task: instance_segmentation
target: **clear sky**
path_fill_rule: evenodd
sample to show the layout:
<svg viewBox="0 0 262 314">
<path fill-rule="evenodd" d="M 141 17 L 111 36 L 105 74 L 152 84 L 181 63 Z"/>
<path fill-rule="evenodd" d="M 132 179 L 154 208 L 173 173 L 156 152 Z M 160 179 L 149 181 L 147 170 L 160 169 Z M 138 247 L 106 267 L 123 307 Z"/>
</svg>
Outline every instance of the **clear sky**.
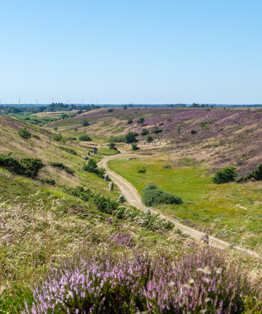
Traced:
<svg viewBox="0 0 262 314">
<path fill-rule="evenodd" d="M 58 102 L 106 104 L 141 103 L 224 103 L 243 104 L 262 103 L 262 0 L 256 0 L 127 0 L 10 0 L 6 1 L 2 0 L 0 8 L 0 98 L 3 103 L 18 103 L 19 97 L 23 103 L 45 103 Z"/>
</svg>

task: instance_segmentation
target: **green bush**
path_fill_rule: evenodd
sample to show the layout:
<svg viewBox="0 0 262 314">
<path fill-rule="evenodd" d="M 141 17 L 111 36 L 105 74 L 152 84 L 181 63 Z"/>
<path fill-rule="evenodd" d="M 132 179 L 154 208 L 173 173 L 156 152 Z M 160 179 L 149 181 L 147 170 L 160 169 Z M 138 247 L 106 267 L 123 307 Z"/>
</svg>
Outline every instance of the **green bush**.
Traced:
<svg viewBox="0 0 262 314">
<path fill-rule="evenodd" d="M 147 135 L 146 140 L 146 141 L 150 143 L 151 142 L 153 141 L 153 137 L 151 135 Z"/>
<path fill-rule="evenodd" d="M 56 184 L 55 180 L 47 178 L 40 178 L 39 180 L 43 183 L 50 184 L 51 185 L 55 185 Z"/>
<path fill-rule="evenodd" d="M 85 119 L 85 121 L 84 119 L 82 123 L 83 127 L 89 126 L 89 122 Z"/>
<path fill-rule="evenodd" d="M 144 167 L 138 166 L 137 169 L 138 169 L 138 173 L 144 173 L 148 170 Z"/>
<path fill-rule="evenodd" d="M 78 137 L 79 141 L 92 141 L 92 140 L 87 134 L 83 134 Z"/>
<path fill-rule="evenodd" d="M 125 137 L 125 142 L 128 143 L 132 143 L 137 142 L 136 136 L 138 136 L 138 134 L 133 132 L 128 132 L 128 133 Z"/>
<path fill-rule="evenodd" d="M 131 124 L 133 122 L 132 119 L 128 119 L 127 124 Z"/>
<path fill-rule="evenodd" d="M 31 134 L 32 137 L 38 139 L 39 139 L 41 138 L 37 135 L 33 134 Z"/>
<path fill-rule="evenodd" d="M 8 155 L 0 154 L 0 166 L 6 168 L 10 171 L 14 173 L 19 175 L 23 175 L 27 177 L 36 178 L 40 170 L 45 166 L 40 159 L 27 157 L 17 160 L 14 158 Z"/>
<path fill-rule="evenodd" d="M 141 200 L 147 206 L 156 206 L 160 204 L 181 204 L 183 200 L 179 197 L 171 193 L 162 190 L 157 188 L 156 184 L 151 184 L 148 186 L 142 191 L 143 193 Z"/>
<path fill-rule="evenodd" d="M 196 134 L 197 132 L 197 131 L 192 129 L 190 132 L 192 134 Z"/>
<path fill-rule="evenodd" d="M 146 129 L 143 129 L 141 133 L 142 137 L 144 135 L 146 135 L 150 132 Z"/>
<path fill-rule="evenodd" d="M 97 165 L 96 161 L 93 159 L 89 159 L 88 163 L 82 168 L 86 171 L 93 173 L 102 178 L 103 178 L 106 171 L 107 170 L 103 168 L 99 168 Z"/>
<path fill-rule="evenodd" d="M 252 177 L 256 180 L 262 180 L 262 165 L 259 165 L 257 169 L 252 172 Z"/>
<path fill-rule="evenodd" d="M 76 155 L 77 155 L 77 152 L 73 149 L 61 146 L 57 146 L 58 149 L 59 147 L 59 149 L 71 154 Z"/>
<path fill-rule="evenodd" d="M 49 163 L 52 167 L 56 167 L 67 172 L 68 173 L 72 175 L 74 174 L 74 171 L 68 167 L 63 164 L 64 163 L 54 162 L 49 162 Z"/>
<path fill-rule="evenodd" d="M 217 171 L 215 175 L 212 179 L 212 181 L 216 184 L 220 184 L 229 182 L 234 181 L 237 175 L 236 168 L 232 167 L 234 166 L 229 166 L 227 167 L 226 167 L 221 170 Z"/>
<path fill-rule="evenodd" d="M 164 130 L 156 128 L 152 131 L 152 133 L 157 134 L 162 132 Z"/>
<path fill-rule="evenodd" d="M 171 166 L 168 164 L 167 164 L 163 166 L 163 169 L 171 169 Z"/>
<path fill-rule="evenodd" d="M 117 148 L 115 144 L 116 143 L 110 143 L 109 145 L 109 149 L 116 150 L 117 150 Z"/>
<path fill-rule="evenodd" d="M 138 124 L 142 124 L 144 121 L 144 117 L 143 119 L 142 117 L 138 119 L 137 122 Z"/>
<path fill-rule="evenodd" d="M 158 124 L 160 125 L 158 126 L 161 126 L 165 124 L 162 122 Z"/>
<path fill-rule="evenodd" d="M 53 134 L 53 140 L 58 141 L 59 141 L 63 142 L 64 140 L 61 134 Z"/>
<path fill-rule="evenodd" d="M 135 151 L 135 150 L 139 150 L 139 148 L 136 144 L 132 143 L 131 148 L 131 149 Z"/>
<path fill-rule="evenodd" d="M 108 112 L 113 112 L 115 110 L 111 108 L 112 109 L 108 109 Z"/>
<path fill-rule="evenodd" d="M 75 137 L 68 137 L 67 140 L 77 140 L 77 138 Z"/>
<path fill-rule="evenodd" d="M 31 136 L 31 132 L 30 134 L 25 126 L 24 128 L 20 129 L 19 128 L 18 134 L 19 136 L 25 139 L 29 139 Z"/>
</svg>

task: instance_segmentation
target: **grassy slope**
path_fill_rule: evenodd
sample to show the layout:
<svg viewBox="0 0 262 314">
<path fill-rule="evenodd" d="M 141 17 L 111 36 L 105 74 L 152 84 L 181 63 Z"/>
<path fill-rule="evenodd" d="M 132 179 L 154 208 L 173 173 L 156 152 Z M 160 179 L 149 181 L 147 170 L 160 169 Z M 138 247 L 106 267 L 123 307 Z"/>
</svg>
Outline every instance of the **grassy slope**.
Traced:
<svg viewBox="0 0 262 314">
<path fill-rule="evenodd" d="M 158 187 L 182 197 L 184 204 L 176 206 L 160 206 L 161 211 L 177 219 L 182 219 L 187 224 L 205 231 L 229 242 L 242 245 L 247 248 L 253 249 L 262 254 L 262 245 L 261 233 L 262 231 L 262 182 L 250 182 L 242 184 L 234 183 L 230 183 L 218 185 L 213 184 L 211 180 L 212 171 L 208 171 L 204 163 L 199 163 L 185 159 L 178 161 L 176 166 L 171 169 L 161 169 L 167 163 L 163 156 L 162 158 L 158 156 L 154 158 L 144 158 L 132 160 L 115 160 L 109 162 L 110 168 L 124 177 L 135 186 L 142 196 L 142 190 L 147 184 L 156 183 Z M 137 173 L 137 166 L 145 166 L 148 171 L 144 174 Z"/>
<path fill-rule="evenodd" d="M 120 195 L 118 191 L 108 192 L 108 183 L 92 174 L 83 171 L 82 167 L 85 163 L 83 158 L 90 149 L 86 144 L 73 142 L 61 143 L 52 140 L 52 134 L 37 127 L 27 125 L 28 130 L 33 134 L 40 136 L 40 140 L 33 138 L 26 141 L 17 135 L 18 130 L 25 125 L 17 120 L 6 117 L 0 116 L 0 136 L 1 153 L 7 153 L 12 152 L 12 156 L 18 158 L 28 156 L 41 158 L 46 165 L 50 161 L 60 161 L 77 172 L 73 177 L 47 165 L 40 173 L 41 177 L 53 178 L 57 181 L 57 186 L 51 186 L 20 176 L 14 175 L 4 168 L 0 168 L 0 295 L 0 313 L 13 313 L 13 309 L 18 312 L 25 299 L 30 303 L 32 296 L 30 290 L 35 285 L 43 278 L 50 267 L 57 267 L 65 257 L 74 256 L 82 250 L 86 250 L 92 246 L 99 248 L 111 246 L 110 237 L 117 233 L 130 234 L 137 248 L 143 248 L 143 251 L 150 251 L 152 255 L 159 250 L 180 251 L 182 236 L 176 237 L 172 231 L 166 235 L 150 231 L 136 223 L 115 220 L 113 224 L 108 224 L 106 219 L 109 215 L 102 213 L 90 202 L 86 203 L 79 199 L 64 193 L 63 186 L 73 186 L 80 185 L 116 199 Z M 76 150 L 78 155 L 72 155 L 61 150 L 56 146 L 62 146 Z M 105 147 L 100 149 L 107 154 L 115 153 Z M 102 158 L 102 155 L 93 156 L 97 159 Z"/>
</svg>

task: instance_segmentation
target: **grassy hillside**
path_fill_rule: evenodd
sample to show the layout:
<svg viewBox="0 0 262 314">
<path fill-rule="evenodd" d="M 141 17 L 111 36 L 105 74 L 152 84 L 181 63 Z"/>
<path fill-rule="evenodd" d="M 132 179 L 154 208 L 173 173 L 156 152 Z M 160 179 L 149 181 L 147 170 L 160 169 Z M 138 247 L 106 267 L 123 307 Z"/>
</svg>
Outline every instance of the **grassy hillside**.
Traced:
<svg viewBox="0 0 262 314">
<path fill-rule="evenodd" d="M 101 282 L 94 280 L 91 286 L 98 285 L 96 289 L 106 289 L 96 295 L 106 295 L 111 298 L 108 307 L 112 309 L 125 307 L 126 313 L 136 313 L 137 307 L 142 311 L 147 310 L 152 299 L 151 295 L 142 293 L 155 286 L 154 294 L 162 282 L 169 291 L 162 289 L 151 308 L 160 314 L 159 306 L 164 307 L 169 303 L 173 294 L 171 283 L 177 279 L 178 286 L 188 285 L 189 275 L 196 278 L 196 291 L 204 291 L 201 283 L 206 277 L 207 261 L 211 261 L 213 280 L 223 281 L 222 288 L 217 292 L 215 284 L 205 297 L 214 299 L 213 292 L 226 304 L 232 300 L 235 309 L 245 313 L 244 306 L 260 310 L 260 277 L 261 261 L 252 259 L 234 252 L 211 251 L 204 249 L 169 223 L 155 216 L 142 213 L 124 203 L 116 203 L 120 193 L 116 186 L 115 191 L 108 191 L 108 182 L 92 173 L 83 170 L 87 151 L 91 151 L 91 157 L 97 161 L 105 155 L 118 153 L 102 145 L 97 146 L 99 155 L 92 154 L 94 142 L 81 142 L 73 140 L 55 141 L 52 136 L 58 132 L 46 130 L 6 116 L 0 116 L 0 153 L 20 160 L 25 157 L 38 158 L 45 164 L 35 179 L 16 174 L 5 167 L 0 168 L 0 313 L 21 313 L 26 301 L 30 307 L 35 302 L 34 308 L 26 313 L 43 313 L 42 309 L 37 307 L 43 304 L 39 284 L 48 282 L 48 292 L 57 290 L 51 286 L 54 279 L 58 280 L 67 268 L 67 276 L 77 265 L 81 276 L 91 267 L 104 265 L 106 273 Z M 212 197 L 213 192 L 208 171 L 203 163 L 186 159 L 176 160 L 171 169 L 164 169 L 164 177 L 162 167 L 169 161 L 164 152 L 159 155 L 152 150 L 141 150 L 141 159 L 126 161 L 112 161 L 111 167 L 118 171 L 137 187 L 140 193 L 147 183 L 156 183 L 162 188 L 174 192 L 173 185 L 179 184 L 179 192 L 185 201 L 181 207 L 159 207 L 166 213 L 182 219 L 187 219 L 194 216 L 201 220 L 205 217 L 204 227 L 210 227 L 212 221 L 210 205 L 213 200 L 216 207 L 220 202 L 219 197 Z M 73 313 L 83 305 L 89 310 L 101 304 L 92 293 L 91 299 L 68 297 L 72 294 L 77 293 L 79 286 L 62 286 L 70 292 L 66 298 L 59 302 Z M 32 137 L 26 140 L 18 135 L 18 131 L 26 126 Z M 52 166 L 49 162 L 58 162 L 72 170 L 73 174 Z M 142 164 L 149 168 L 145 175 L 136 174 L 137 166 Z M 257 191 L 253 188 L 243 194 L 242 204 Z M 252 211 L 253 219 L 245 217 L 244 225 L 249 220 L 251 228 L 256 213 Z M 55 185 L 43 183 L 42 178 L 55 180 Z M 63 136 L 76 133 L 79 131 L 64 130 Z M 209 198 L 209 202 L 202 211 L 198 208 Z M 239 286 L 242 295 L 234 294 L 234 288 Z M 229 203 L 235 205 L 236 199 L 233 193 Z M 224 212 L 228 223 L 232 223 L 233 219 Z M 201 303 L 195 309 L 204 310 L 206 306 Z M 152 154 L 150 159 L 145 160 L 142 154 Z M 48 298 L 44 302 L 53 302 L 56 295 Z M 218 269 L 223 269 L 222 275 L 216 275 Z M 198 268 L 203 266 L 203 273 L 199 274 Z M 189 306 L 185 303 L 182 308 L 186 310 Z M 54 313 L 61 313 L 59 306 Z M 246 299 L 249 294 L 256 298 Z M 111 270 L 114 279 L 111 284 Z M 88 131 L 91 138 L 96 137 Z M 251 240 L 248 245 L 254 247 Z M 227 271 L 228 264 L 232 267 Z M 176 271 L 173 265 L 178 265 Z M 229 184 L 228 189 L 234 187 Z M 124 265 L 129 265 L 126 270 Z"/>
</svg>

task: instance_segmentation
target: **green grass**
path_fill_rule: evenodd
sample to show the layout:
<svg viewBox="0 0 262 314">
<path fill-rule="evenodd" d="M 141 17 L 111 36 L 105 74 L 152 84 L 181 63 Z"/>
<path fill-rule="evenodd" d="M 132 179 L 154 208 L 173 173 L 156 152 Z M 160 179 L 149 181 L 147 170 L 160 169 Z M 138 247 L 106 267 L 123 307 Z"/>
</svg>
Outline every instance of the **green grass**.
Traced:
<svg viewBox="0 0 262 314">
<path fill-rule="evenodd" d="M 247 248 L 262 252 L 262 240 L 261 236 L 262 230 L 262 182 L 250 182 L 242 184 L 231 183 L 216 185 L 211 181 L 211 175 L 201 163 L 197 164 L 189 160 L 180 160 L 179 162 L 187 162 L 190 166 L 180 165 L 176 166 L 171 169 L 161 169 L 167 162 L 159 160 L 142 158 L 134 160 L 115 160 L 109 161 L 109 165 L 112 170 L 121 175 L 134 185 L 142 196 L 142 190 L 149 184 L 156 183 L 159 188 L 177 195 L 183 199 L 183 204 L 174 206 L 170 206 L 162 205 L 158 207 L 160 210 L 171 217 L 184 221 L 190 226 L 198 225 L 200 229 L 229 242 L 245 246 Z M 137 166 L 142 166 L 147 168 L 147 172 L 143 174 L 137 172 Z"/>
</svg>

